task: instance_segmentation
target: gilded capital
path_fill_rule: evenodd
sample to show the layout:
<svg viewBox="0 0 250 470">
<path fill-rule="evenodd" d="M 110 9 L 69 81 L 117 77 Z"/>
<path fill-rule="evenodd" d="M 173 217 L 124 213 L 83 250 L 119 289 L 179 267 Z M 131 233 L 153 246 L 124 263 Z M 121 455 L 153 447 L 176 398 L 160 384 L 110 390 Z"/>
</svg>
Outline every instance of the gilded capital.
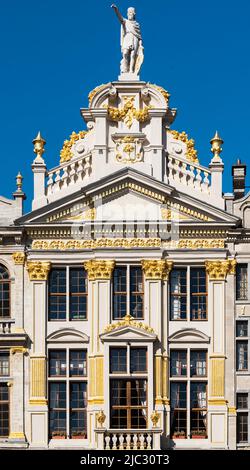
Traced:
<svg viewBox="0 0 250 470">
<path fill-rule="evenodd" d="M 12 254 L 12 257 L 15 265 L 24 265 L 25 263 L 25 253 L 23 252 L 16 252 Z"/>
<path fill-rule="evenodd" d="M 146 280 L 147 279 L 164 280 L 168 280 L 170 271 L 171 271 L 173 267 L 173 263 L 172 261 L 160 260 L 141 260 L 142 266 Z"/>
<path fill-rule="evenodd" d="M 45 281 L 48 279 L 49 271 L 50 273 L 51 264 L 50 262 L 32 261 L 28 261 L 27 264 L 27 270 L 29 274 L 29 277 L 31 281 Z"/>
<path fill-rule="evenodd" d="M 230 274 L 235 274 L 236 272 L 236 260 L 227 260 L 223 261 L 207 261 L 205 262 L 206 270 L 209 276 L 210 280 L 225 280 L 227 275 Z"/>
<path fill-rule="evenodd" d="M 111 279 L 112 273 L 115 266 L 115 261 L 111 260 L 90 260 L 85 262 L 84 263 L 84 268 L 87 270 L 89 279 L 90 281 L 99 280 L 104 280 Z"/>
</svg>

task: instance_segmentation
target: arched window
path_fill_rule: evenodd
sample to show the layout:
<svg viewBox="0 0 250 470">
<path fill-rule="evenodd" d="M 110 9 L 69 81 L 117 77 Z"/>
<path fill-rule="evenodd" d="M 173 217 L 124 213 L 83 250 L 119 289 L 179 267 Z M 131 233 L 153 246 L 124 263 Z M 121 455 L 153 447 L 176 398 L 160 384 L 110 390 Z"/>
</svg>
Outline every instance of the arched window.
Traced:
<svg viewBox="0 0 250 470">
<path fill-rule="evenodd" d="M 10 282 L 9 273 L 7 269 L 4 266 L 0 265 L 0 318 L 3 318 L 10 317 Z"/>
</svg>

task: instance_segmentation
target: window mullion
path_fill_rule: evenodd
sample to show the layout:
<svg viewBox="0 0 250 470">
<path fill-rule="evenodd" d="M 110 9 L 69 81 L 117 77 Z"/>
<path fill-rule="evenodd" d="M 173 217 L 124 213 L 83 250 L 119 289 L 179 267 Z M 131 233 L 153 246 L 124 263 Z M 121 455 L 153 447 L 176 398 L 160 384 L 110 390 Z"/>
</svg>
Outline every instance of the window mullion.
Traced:
<svg viewBox="0 0 250 470">
<path fill-rule="evenodd" d="M 70 392 L 69 373 L 69 368 L 70 370 L 69 361 L 69 349 L 67 349 L 66 352 L 66 422 L 67 436 L 70 436 Z"/>
<path fill-rule="evenodd" d="M 190 391 L 191 387 L 190 374 L 190 349 L 188 349 L 187 352 L 187 438 L 190 438 L 191 419 L 191 395 Z"/>
<path fill-rule="evenodd" d="M 188 322 L 191 320 L 191 291 L 190 284 L 191 280 L 190 271 L 190 266 L 188 266 L 187 269 L 186 280 L 187 298 L 187 305 L 186 318 Z"/>
<path fill-rule="evenodd" d="M 70 319 L 70 288 L 69 271 L 70 269 L 68 265 L 66 268 L 66 318 L 68 322 Z"/>
<path fill-rule="evenodd" d="M 130 265 L 127 265 L 126 279 L 127 283 L 126 289 L 127 291 L 127 312 L 125 313 L 130 314 Z"/>
</svg>

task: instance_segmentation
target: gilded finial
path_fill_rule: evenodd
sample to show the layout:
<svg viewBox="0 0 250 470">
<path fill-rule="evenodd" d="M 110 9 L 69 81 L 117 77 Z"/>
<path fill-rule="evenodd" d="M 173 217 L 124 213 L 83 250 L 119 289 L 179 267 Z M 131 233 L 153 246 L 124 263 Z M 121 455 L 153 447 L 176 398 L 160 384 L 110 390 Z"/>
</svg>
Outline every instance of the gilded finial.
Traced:
<svg viewBox="0 0 250 470">
<path fill-rule="evenodd" d="M 45 151 L 44 147 L 46 143 L 46 142 L 42 137 L 40 131 L 39 131 L 37 135 L 33 141 L 32 140 L 34 147 L 34 154 L 35 152 L 38 158 L 42 158 L 42 156 Z"/>
<path fill-rule="evenodd" d="M 219 135 L 217 130 L 214 136 L 211 140 L 210 142 L 212 146 L 211 149 L 212 154 L 213 152 L 213 160 L 221 160 L 220 158 L 220 154 L 222 151 L 222 146 L 224 142 L 222 138 Z"/>
<path fill-rule="evenodd" d="M 20 172 L 21 171 L 19 171 L 16 177 L 16 180 L 17 192 L 22 192 L 22 185 L 23 177 Z"/>
</svg>

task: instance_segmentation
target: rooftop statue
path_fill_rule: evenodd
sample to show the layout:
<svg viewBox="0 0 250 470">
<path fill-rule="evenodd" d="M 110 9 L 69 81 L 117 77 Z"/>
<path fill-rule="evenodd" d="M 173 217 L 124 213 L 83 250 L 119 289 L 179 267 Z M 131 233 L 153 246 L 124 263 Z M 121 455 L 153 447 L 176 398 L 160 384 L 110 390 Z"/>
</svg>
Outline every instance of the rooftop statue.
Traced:
<svg viewBox="0 0 250 470">
<path fill-rule="evenodd" d="M 130 73 L 138 75 L 142 64 L 144 59 L 144 55 L 143 53 L 144 49 L 142 43 L 142 38 L 139 24 L 136 20 L 136 13 L 135 8 L 129 7 L 127 11 L 127 18 L 124 18 L 119 11 L 117 6 L 114 4 L 110 5 L 114 10 L 121 24 L 121 47 L 122 57 L 121 64 L 120 68 L 121 74 Z"/>
</svg>

